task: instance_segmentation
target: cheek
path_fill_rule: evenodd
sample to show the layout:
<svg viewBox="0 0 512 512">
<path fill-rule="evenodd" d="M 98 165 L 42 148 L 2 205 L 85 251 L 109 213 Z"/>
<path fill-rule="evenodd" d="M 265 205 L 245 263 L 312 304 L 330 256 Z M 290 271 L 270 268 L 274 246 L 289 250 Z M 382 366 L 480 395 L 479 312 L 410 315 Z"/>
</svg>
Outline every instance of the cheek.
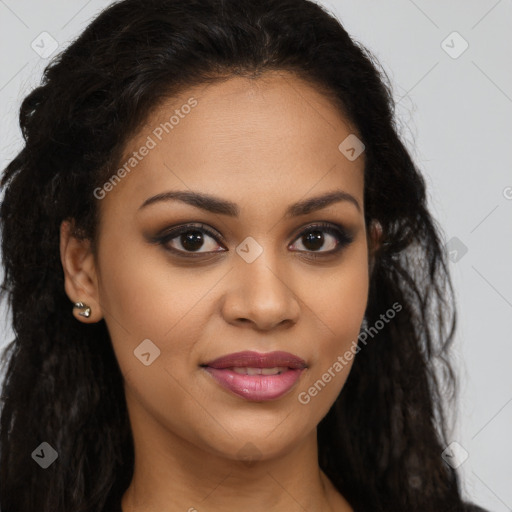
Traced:
<svg viewBox="0 0 512 512">
<path fill-rule="evenodd" d="M 343 264 L 339 266 L 339 271 L 331 274 L 328 279 L 322 279 L 314 294 L 310 294 L 308 303 L 317 327 L 315 339 L 311 341 L 314 347 L 312 364 L 307 376 L 297 394 L 298 400 L 310 414 L 316 417 L 325 415 L 344 385 L 353 364 L 357 349 L 357 340 L 367 303 L 369 279 L 367 263 L 366 245 L 360 250 L 354 250 Z"/>
<path fill-rule="evenodd" d="M 165 336 L 175 324 L 185 319 L 195 306 L 215 284 L 217 277 L 202 273 L 201 279 L 193 278 L 197 271 L 192 268 L 181 268 L 174 266 L 166 260 L 164 250 L 156 247 L 150 248 L 142 242 L 130 243 L 130 250 L 117 259 L 116 237 L 106 238 L 99 255 L 101 272 L 100 287 L 101 302 L 105 309 L 105 318 L 111 317 L 110 324 L 120 323 L 129 331 L 138 336 L 147 336 L 152 335 L 158 338 Z"/>
<path fill-rule="evenodd" d="M 303 289 L 302 294 L 315 319 L 322 334 L 319 340 L 323 340 L 321 354 L 321 358 L 325 360 L 325 355 L 330 353 L 331 357 L 350 344 L 353 339 L 357 338 L 367 305 L 369 281 L 366 244 L 360 244 L 351 251 L 346 253 L 346 257 L 336 270 L 318 276 L 317 284 Z"/>
<path fill-rule="evenodd" d="M 118 259 L 119 251 L 115 248 L 121 237 L 106 237 L 99 254 L 99 262 L 101 270 L 100 285 L 100 299 L 103 313 L 117 358 L 121 367 L 126 372 L 139 367 L 140 363 L 136 358 L 134 352 L 144 340 L 149 339 L 161 351 L 151 368 L 162 367 L 174 371 L 178 360 L 181 364 L 189 362 L 192 357 L 192 349 L 195 342 L 200 339 L 209 315 L 205 308 L 208 302 L 204 300 L 218 280 L 218 276 L 206 273 L 202 274 L 200 279 L 192 278 L 194 270 L 174 267 L 156 250 L 151 250 L 137 242 L 130 244 L 130 249 Z"/>
</svg>

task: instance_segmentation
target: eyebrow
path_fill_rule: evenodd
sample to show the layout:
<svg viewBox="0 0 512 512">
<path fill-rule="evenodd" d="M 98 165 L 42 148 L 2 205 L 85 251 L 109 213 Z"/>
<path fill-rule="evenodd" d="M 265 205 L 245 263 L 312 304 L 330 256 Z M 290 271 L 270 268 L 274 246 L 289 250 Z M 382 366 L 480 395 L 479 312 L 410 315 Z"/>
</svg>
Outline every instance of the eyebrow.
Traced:
<svg viewBox="0 0 512 512">
<path fill-rule="evenodd" d="M 177 200 L 215 214 L 220 214 L 232 217 L 238 217 L 240 213 L 240 207 L 235 203 L 212 195 L 191 191 L 168 191 L 151 197 L 145 200 L 139 208 L 139 210 L 156 203 Z M 361 208 L 356 198 L 350 194 L 342 190 L 335 190 L 324 194 L 296 202 L 289 206 L 286 211 L 285 217 L 295 217 L 308 214 L 327 207 L 334 203 L 344 201 L 351 203 L 361 212 Z"/>
</svg>

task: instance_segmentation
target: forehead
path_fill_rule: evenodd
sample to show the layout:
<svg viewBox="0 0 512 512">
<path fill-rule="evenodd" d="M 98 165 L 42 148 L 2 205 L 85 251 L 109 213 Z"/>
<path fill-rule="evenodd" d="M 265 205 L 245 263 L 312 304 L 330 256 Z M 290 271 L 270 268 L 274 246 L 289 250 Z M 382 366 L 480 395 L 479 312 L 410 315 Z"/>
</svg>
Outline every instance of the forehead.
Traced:
<svg viewBox="0 0 512 512">
<path fill-rule="evenodd" d="M 283 201 L 291 202 L 311 192 L 316 193 L 335 187 L 344 189 L 363 200 L 363 184 L 364 154 L 352 162 L 339 149 L 340 143 L 357 132 L 331 101 L 310 85 L 288 72 L 269 72 L 257 79 L 236 77 L 216 83 L 188 88 L 153 111 L 137 135 L 128 143 L 120 168 L 124 167 L 123 177 L 102 202 L 102 208 L 122 197 L 130 204 L 140 205 L 144 198 L 168 189 L 199 190 L 230 199 L 242 198 L 247 204 L 257 199 L 261 202 L 274 201 L 281 196 Z"/>
</svg>

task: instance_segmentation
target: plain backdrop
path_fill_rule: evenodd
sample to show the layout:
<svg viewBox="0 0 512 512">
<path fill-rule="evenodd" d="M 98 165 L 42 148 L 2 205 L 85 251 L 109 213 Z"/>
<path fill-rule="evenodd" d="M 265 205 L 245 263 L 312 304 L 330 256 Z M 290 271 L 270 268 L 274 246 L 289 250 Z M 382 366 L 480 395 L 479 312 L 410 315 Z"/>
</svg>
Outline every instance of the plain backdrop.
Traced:
<svg viewBox="0 0 512 512">
<path fill-rule="evenodd" d="M 512 511 L 512 374 L 511 370 L 512 352 L 512 186 L 511 154 L 512 134 L 512 2 L 508 0 L 470 0 L 434 1 L 322 0 L 322 4 L 338 17 L 351 36 L 364 45 L 378 58 L 392 82 L 402 137 L 427 179 L 431 211 L 444 230 L 457 297 L 459 324 L 454 350 L 456 367 L 461 388 L 457 418 L 449 440 L 458 442 L 469 455 L 460 467 L 466 497 L 494 512 Z M 4 168 L 22 146 L 17 114 L 21 100 L 39 82 L 43 68 L 49 61 L 46 52 L 61 50 L 82 31 L 94 16 L 111 2 L 96 0 L 0 0 L 0 169 Z M 0 346 L 13 338 L 3 303 L 0 312 Z"/>
</svg>

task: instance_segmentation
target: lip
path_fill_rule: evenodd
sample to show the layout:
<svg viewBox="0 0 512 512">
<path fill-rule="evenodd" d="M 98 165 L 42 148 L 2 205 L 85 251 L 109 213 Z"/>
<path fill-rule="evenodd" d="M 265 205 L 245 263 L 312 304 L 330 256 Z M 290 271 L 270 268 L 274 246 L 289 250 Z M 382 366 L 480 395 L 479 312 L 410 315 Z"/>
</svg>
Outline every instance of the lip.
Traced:
<svg viewBox="0 0 512 512">
<path fill-rule="evenodd" d="M 229 391 L 247 400 L 254 401 L 266 401 L 278 399 L 290 391 L 298 381 L 302 373 L 307 367 L 306 362 L 301 358 L 290 353 L 279 351 L 267 353 L 261 353 L 250 351 L 245 351 L 226 355 L 209 362 L 201 366 L 214 378 L 216 382 Z M 282 373 L 273 375 L 246 375 L 235 372 L 232 368 L 263 368 L 287 367 Z"/>
<path fill-rule="evenodd" d="M 286 366 L 293 369 L 302 369 L 307 367 L 306 362 L 299 357 L 287 352 L 278 351 L 266 353 L 260 353 L 253 351 L 244 351 L 226 355 L 218 358 L 203 365 L 209 367 L 217 369 L 221 369 L 235 367 L 274 368 L 272 367 Z"/>
</svg>

